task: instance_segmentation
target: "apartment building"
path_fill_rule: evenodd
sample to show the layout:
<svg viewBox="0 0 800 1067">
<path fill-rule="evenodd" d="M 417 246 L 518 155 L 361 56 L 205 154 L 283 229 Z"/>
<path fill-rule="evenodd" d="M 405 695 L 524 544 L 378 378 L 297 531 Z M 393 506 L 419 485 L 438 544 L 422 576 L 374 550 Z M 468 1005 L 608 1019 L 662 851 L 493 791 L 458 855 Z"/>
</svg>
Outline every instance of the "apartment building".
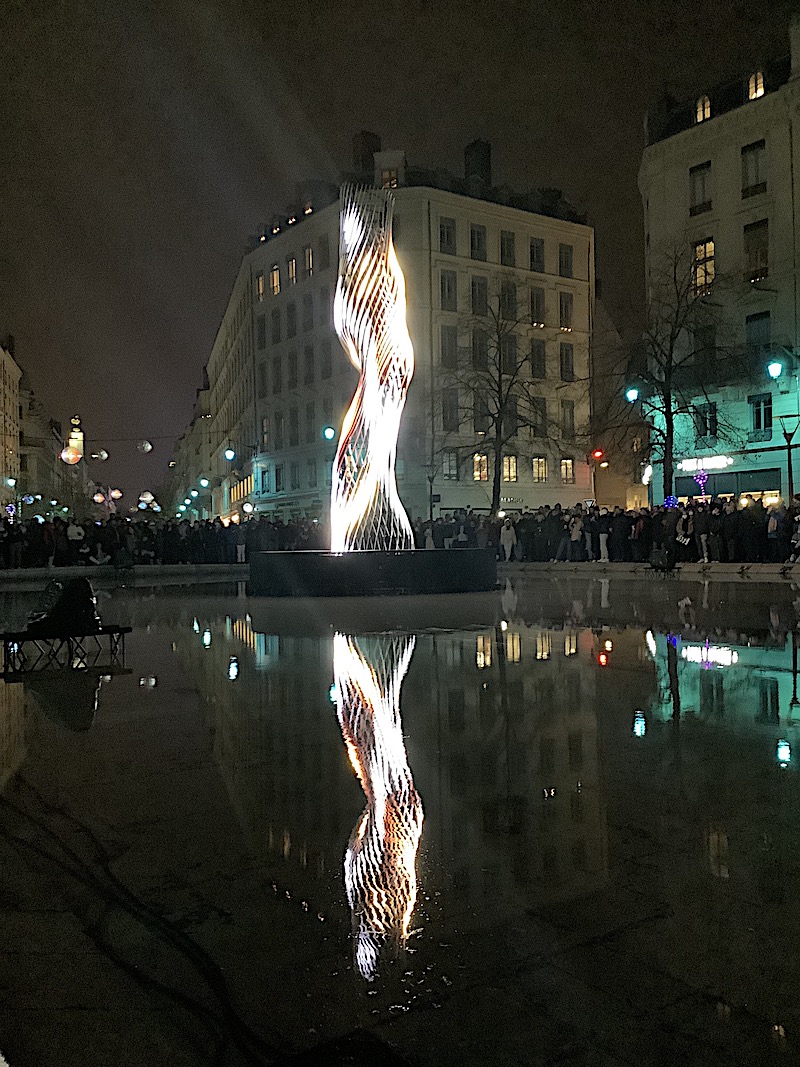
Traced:
<svg viewBox="0 0 800 1067">
<path fill-rule="evenodd" d="M 403 152 L 385 152 L 374 135 L 361 133 L 354 142 L 354 180 L 392 189 L 395 195 L 394 240 L 407 285 L 408 321 L 416 362 L 399 441 L 397 472 L 400 494 L 412 517 L 444 513 L 460 507 L 490 510 L 496 437 L 481 383 L 513 366 L 516 392 L 507 405 L 498 468 L 502 473 L 501 506 L 513 510 L 592 497 L 592 473 L 586 457 L 590 446 L 590 342 L 594 303 L 594 234 L 554 189 L 519 197 L 491 184 L 490 145 L 477 141 L 465 149 L 465 178 L 410 168 Z M 325 519 L 329 505 L 332 463 L 342 420 L 358 379 L 332 328 L 332 304 L 338 269 L 339 206 L 337 188 L 316 182 L 298 190 L 297 207 L 262 230 L 244 258 L 208 363 L 208 455 L 175 458 L 175 509 L 191 517 L 205 515 L 198 479 L 210 480 L 210 511 L 233 521 L 251 512 Z"/>
<path fill-rule="evenodd" d="M 7 506 L 16 500 L 16 487 L 20 472 L 19 461 L 20 404 L 19 385 L 22 371 L 15 361 L 13 340 L 9 338 L 4 345 L 0 345 L 0 411 L 2 439 L 2 454 L 0 458 L 0 503 Z"/>
<path fill-rule="evenodd" d="M 693 296 L 705 302 L 708 320 L 684 338 L 691 373 L 681 382 L 681 395 L 675 405 L 675 492 L 680 498 L 700 493 L 694 475 L 702 467 L 708 475 L 706 492 L 725 495 L 762 494 L 770 501 L 787 494 L 790 480 L 784 432 L 791 435 L 800 421 L 800 364 L 798 357 L 798 254 L 797 204 L 800 187 L 798 107 L 800 100 L 800 20 L 790 24 L 791 56 L 770 63 L 758 62 L 725 86 L 699 86 L 692 98 L 680 104 L 667 99 L 649 114 L 639 183 L 644 205 L 648 297 L 652 302 L 660 266 L 679 247 L 691 258 Z M 659 451 L 654 455 L 653 500 L 664 499 Z M 652 415 L 658 427 L 663 425 L 662 412 Z"/>
</svg>

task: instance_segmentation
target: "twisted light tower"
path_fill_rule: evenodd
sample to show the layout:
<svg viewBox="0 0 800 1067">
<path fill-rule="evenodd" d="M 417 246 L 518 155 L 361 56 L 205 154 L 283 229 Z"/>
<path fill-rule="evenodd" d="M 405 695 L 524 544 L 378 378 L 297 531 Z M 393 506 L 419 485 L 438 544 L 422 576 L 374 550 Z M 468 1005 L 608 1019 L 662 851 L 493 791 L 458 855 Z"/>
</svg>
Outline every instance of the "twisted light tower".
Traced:
<svg viewBox="0 0 800 1067">
<path fill-rule="evenodd" d="M 405 281 L 392 244 L 393 195 L 389 191 L 346 185 L 341 190 L 339 274 L 334 302 L 334 325 L 344 348 L 360 375 L 354 396 L 345 416 L 333 467 L 331 506 L 331 552 L 414 549 L 414 541 L 410 523 L 398 493 L 395 472 L 397 442 L 401 417 L 414 368 L 414 355 L 406 321 Z"/>
<path fill-rule="evenodd" d="M 387 945 L 400 948 L 406 940 L 417 895 L 416 857 L 423 826 L 423 809 L 407 760 L 399 708 L 401 686 L 412 656 L 415 640 L 412 635 L 359 638 L 337 632 L 334 637 L 334 694 L 340 726 L 351 763 L 367 798 L 367 805 L 352 832 L 344 859 L 345 886 L 353 920 L 355 965 L 364 978 L 372 979 L 377 971 L 381 949 Z"/>
</svg>

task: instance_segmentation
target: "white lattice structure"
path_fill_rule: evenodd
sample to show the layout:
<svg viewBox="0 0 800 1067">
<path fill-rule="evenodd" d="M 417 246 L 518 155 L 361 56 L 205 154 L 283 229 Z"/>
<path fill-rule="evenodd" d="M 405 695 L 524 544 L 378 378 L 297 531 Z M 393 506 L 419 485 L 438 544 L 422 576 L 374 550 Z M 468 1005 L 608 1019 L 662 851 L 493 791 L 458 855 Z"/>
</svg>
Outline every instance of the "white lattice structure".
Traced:
<svg viewBox="0 0 800 1067">
<path fill-rule="evenodd" d="M 366 979 L 374 977 L 382 947 L 388 943 L 401 946 L 406 940 L 417 894 L 416 857 L 423 825 L 423 808 L 410 771 L 403 738 L 399 704 L 401 686 L 414 650 L 415 639 L 412 635 L 361 638 L 335 633 L 333 658 L 335 695 L 338 716 L 348 754 L 368 802 L 350 837 L 344 863 L 345 886 L 353 917 L 355 966 Z"/>
<path fill-rule="evenodd" d="M 331 503 L 331 551 L 414 549 L 414 542 L 410 522 L 398 494 L 395 471 L 396 451 L 401 417 L 414 368 L 414 355 L 406 321 L 405 281 L 392 244 L 393 197 L 389 191 L 345 185 L 341 192 L 340 231 L 340 265 L 334 304 L 334 323 L 338 336 L 360 376 L 352 402 L 345 415 L 333 467 Z"/>
</svg>

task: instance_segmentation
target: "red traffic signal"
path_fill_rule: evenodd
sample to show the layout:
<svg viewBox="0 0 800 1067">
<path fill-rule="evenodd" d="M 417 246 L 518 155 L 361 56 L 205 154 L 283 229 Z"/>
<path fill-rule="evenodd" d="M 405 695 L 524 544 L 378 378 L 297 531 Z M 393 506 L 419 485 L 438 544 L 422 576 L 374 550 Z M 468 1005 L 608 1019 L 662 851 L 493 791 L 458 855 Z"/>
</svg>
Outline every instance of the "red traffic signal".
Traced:
<svg viewBox="0 0 800 1067">
<path fill-rule="evenodd" d="M 603 449 L 597 448 L 592 451 L 591 455 L 594 460 L 602 460 L 605 454 Z"/>
</svg>

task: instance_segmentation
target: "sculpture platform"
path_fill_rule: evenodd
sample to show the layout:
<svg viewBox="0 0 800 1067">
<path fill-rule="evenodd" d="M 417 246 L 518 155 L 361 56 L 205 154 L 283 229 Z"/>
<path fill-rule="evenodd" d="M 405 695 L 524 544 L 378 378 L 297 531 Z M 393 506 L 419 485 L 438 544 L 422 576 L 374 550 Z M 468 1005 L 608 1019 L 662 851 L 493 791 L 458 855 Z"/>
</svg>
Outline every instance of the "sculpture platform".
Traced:
<svg viewBox="0 0 800 1067">
<path fill-rule="evenodd" d="M 494 549 L 383 551 L 360 551 L 341 554 L 315 551 L 253 553 L 250 562 L 250 593 L 256 596 L 283 597 L 349 597 L 385 595 L 467 593 L 495 590 L 497 582 L 497 563 Z"/>
</svg>

